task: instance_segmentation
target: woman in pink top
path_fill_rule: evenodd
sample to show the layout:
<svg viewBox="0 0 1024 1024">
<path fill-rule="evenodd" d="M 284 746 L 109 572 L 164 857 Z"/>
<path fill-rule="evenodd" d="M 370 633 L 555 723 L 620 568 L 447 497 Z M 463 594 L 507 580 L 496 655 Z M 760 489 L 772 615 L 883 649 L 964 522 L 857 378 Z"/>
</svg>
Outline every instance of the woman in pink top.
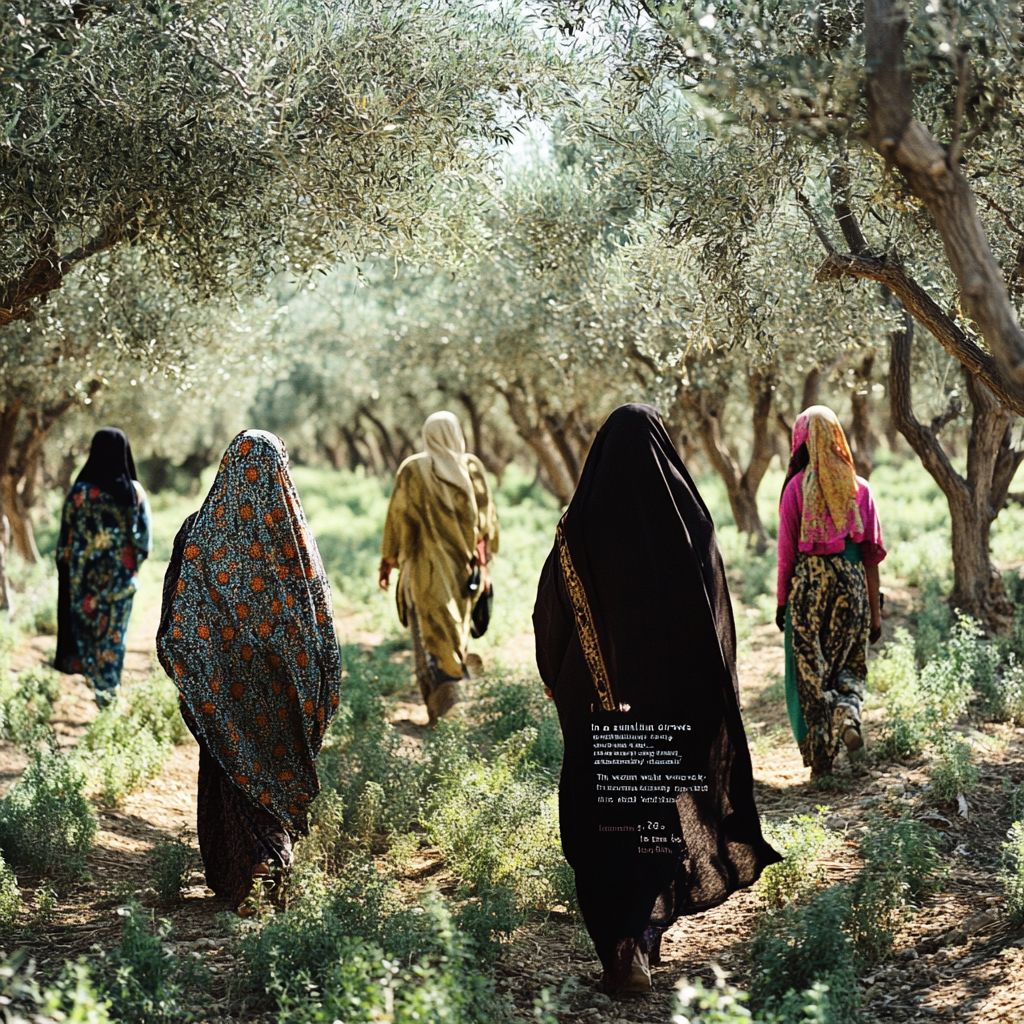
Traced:
<svg viewBox="0 0 1024 1024">
<path fill-rule="evenodd" d="M 835 413 L 825 406 L 812 406 L 801 414 L 794 425 L 791 460 L 781 499 L 778 540 L 777 623 L 786 634 L 786 694 L 790 720 L 806 766 L 812 767 L 812 778 L 829 774 L 842 743 L 854 759 L 863 749 L 860 719 L 866 676 L 866 641 L 876 642 L 881 634 L 878 564 L 885 558 L 880 525 L 867 480 L 857 477 L 847 440 Z"/>
</svg>

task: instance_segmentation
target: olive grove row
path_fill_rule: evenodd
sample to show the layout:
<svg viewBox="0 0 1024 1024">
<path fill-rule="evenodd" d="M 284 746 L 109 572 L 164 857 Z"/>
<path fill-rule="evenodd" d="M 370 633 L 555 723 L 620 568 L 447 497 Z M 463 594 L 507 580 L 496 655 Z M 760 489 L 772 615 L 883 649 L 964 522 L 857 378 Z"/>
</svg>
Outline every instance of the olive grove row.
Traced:
<svg viewBox="0 0 1024 1024">
<path fill-rule="evenodd" d="M 473 447 L 498 474 L 512 458 L 529 459 L 546 488 L 567 503 L 596 429 L 612 406 L 631 399 L 656 403 L 681 451 L 723 477 L 737 525 L 762 547 L 767 541 L 754 499 L 773 455 L 785 456 L 793 417 L 814 400 L 834 403 L 848 425 L 860 470 L 868 475 L 880 435 L 912 449 L 949 499 L 954 551 L 953 603 L 998 629 L 1011 613 L 989 556 L 988 535 L 1023 455 L 1013 425 L 1024 412 L 1024 345 L 1016 310 L 1024 290 L 1023 27 L 998 0 L 940 0 L 909 6 L 890 0 L 780 0 L 662 5 L 626 0 L 575 0 L 481 8 L 456 1 L 181 0 L 177 3 L 17 0 L 0 13 L 0 502 L 15 550 L 33 559 L 31 511 L 42 485 L 64 486 L 98 415 L 125 424 L 153 483 L 195 477 L 242 422 L 281 431 L 297 458 L 389 472 L 414 449 L 423 416 L 442 402 L 464 414 Z"/>
</svg>

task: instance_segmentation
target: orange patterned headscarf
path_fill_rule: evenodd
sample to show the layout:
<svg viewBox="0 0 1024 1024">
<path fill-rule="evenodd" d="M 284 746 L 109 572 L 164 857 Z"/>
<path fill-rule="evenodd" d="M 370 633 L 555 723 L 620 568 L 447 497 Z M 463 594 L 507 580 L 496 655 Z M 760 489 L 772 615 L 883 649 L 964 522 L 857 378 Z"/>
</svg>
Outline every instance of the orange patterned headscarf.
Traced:
<svg viewBox="0 0 1024 1024">
<path fill-rule="evenodd" d="M 848 535 L 862 534 L 864 529 L 857 501 L 858 485 L 853 459 L 845 434 L 835 413 L 825 405 L 815 405 L 802 412 L 795 422 L 793 430 L 792 451 L 796 452 L 800 445 L 806 441 L 809 459 L 802 481 L 803 508 L 800 542 L 810 544 L 826 543 Z"/>
</svg>

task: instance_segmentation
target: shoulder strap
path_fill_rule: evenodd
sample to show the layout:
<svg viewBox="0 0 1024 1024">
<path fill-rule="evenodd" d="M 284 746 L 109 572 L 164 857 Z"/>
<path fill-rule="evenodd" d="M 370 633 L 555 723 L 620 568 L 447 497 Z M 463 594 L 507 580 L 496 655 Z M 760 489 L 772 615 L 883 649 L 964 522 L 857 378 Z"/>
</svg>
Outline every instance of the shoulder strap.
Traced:
<svg viewBox="0 0 1024 1024">
<path fill-rule="evenodd" d="M 559 523 L 556 532 L 556 541 L 562 573 L 573 609 L 578 633 L 583 651 L 602 709 L 611 711 L 618 709 L 611 687 L 585 590 L 574 568 L 568 546 Z"/>
</svg>

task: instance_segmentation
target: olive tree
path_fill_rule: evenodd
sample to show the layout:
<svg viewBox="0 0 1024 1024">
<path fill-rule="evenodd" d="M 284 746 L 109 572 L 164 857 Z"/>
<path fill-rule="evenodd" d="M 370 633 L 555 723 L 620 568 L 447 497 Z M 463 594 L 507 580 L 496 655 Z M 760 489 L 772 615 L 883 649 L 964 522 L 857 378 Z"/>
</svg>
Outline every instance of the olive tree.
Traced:
<svg viewBox="0 0 1024 1024">
<path fill-rule="evenodd" d="M 867 0 L 862 8 L 840 0 L 812 4 L 803 0 L 642 7 L 629 1 L 578 9 L 575 24 L 601 25 L 612 85 L 631 100 L 617 104 L 631 118 L 681 91 L 706 114 L 720 139 L 757 150 L 761 181 L 768 174 L 807 217 L 806 254 L 818 262 L 817 278 L 823 282 L 873 281 L 873 291 L 859 285 L 858 294 L 881 310 L 889 340 L 892 420 L 934 476 L 948 498 L 953 530 L 954 585 L 950 602 L 996 628 L 1005 624 L 1010 611 L 988 551 L 988 530 L 1001 505 L 1018 459 L 1010 443 L 1013 417 L 1024 413 L 1019 331 L 1014 306 L 1021 257 L 1020 94 L 1024 83 L 1021 21 L 1006 18 L 1006 5 L 987 0 L 903 5 L 887 0 Z M 905 314 L 923 326 L 964 369 L 973 416 L 966 477 L 954 471 L 937 435 L 948 416 L 923 426 L 914 414 L 910 401 Z M 645 163 L 636 182 L 656 203 L 671 202 L 677 224 L 699 214 L 675 184 L 673 162 Z M 740 182 L 731 223 L 742 234 L 749 206 Z"/>
<path fill-rule="evenodd" d="M 284 272 L 299 279 L 342 259 L 383 252 L 395 259 L 417 247 L 445 255 L 459 228 L 465 183 L 486 174 L 496 145 L 506 141 L 562 69 L 555 55 L 513 10 L 471 8 L 451 0 L 422 0 L 399 7 L 376 0 L 324 4 L 308 0 L 187 0 L 169 5 L 17 0 L 0 8 L 0 314 L 7 368 L 19 368 L 0 393 L 0 524 L 8 513 L 23 552 L 32 553 L 24 531 L 24 490 L 18 489 L 54 419 L 104 385 L 101 368 L 111 344 L 105 319 L 67 329 L 67 308 L 89 310 L 81 295 L 102 293 L 104 268 L 77 284 L 75 270 L 129 251 L 144 306 L 162 289 L 177 290 L 199 302 L 260 290 Z M 26 432 L 35 439 L 15 457 L 16 438 Z M 72 372 L 60 347 L 76 347 Z M 53 300 L 62 290 L 73 292 L 67 305 Z M 48 331 L 62 342 L 42 342 Z"/>
</svg>

